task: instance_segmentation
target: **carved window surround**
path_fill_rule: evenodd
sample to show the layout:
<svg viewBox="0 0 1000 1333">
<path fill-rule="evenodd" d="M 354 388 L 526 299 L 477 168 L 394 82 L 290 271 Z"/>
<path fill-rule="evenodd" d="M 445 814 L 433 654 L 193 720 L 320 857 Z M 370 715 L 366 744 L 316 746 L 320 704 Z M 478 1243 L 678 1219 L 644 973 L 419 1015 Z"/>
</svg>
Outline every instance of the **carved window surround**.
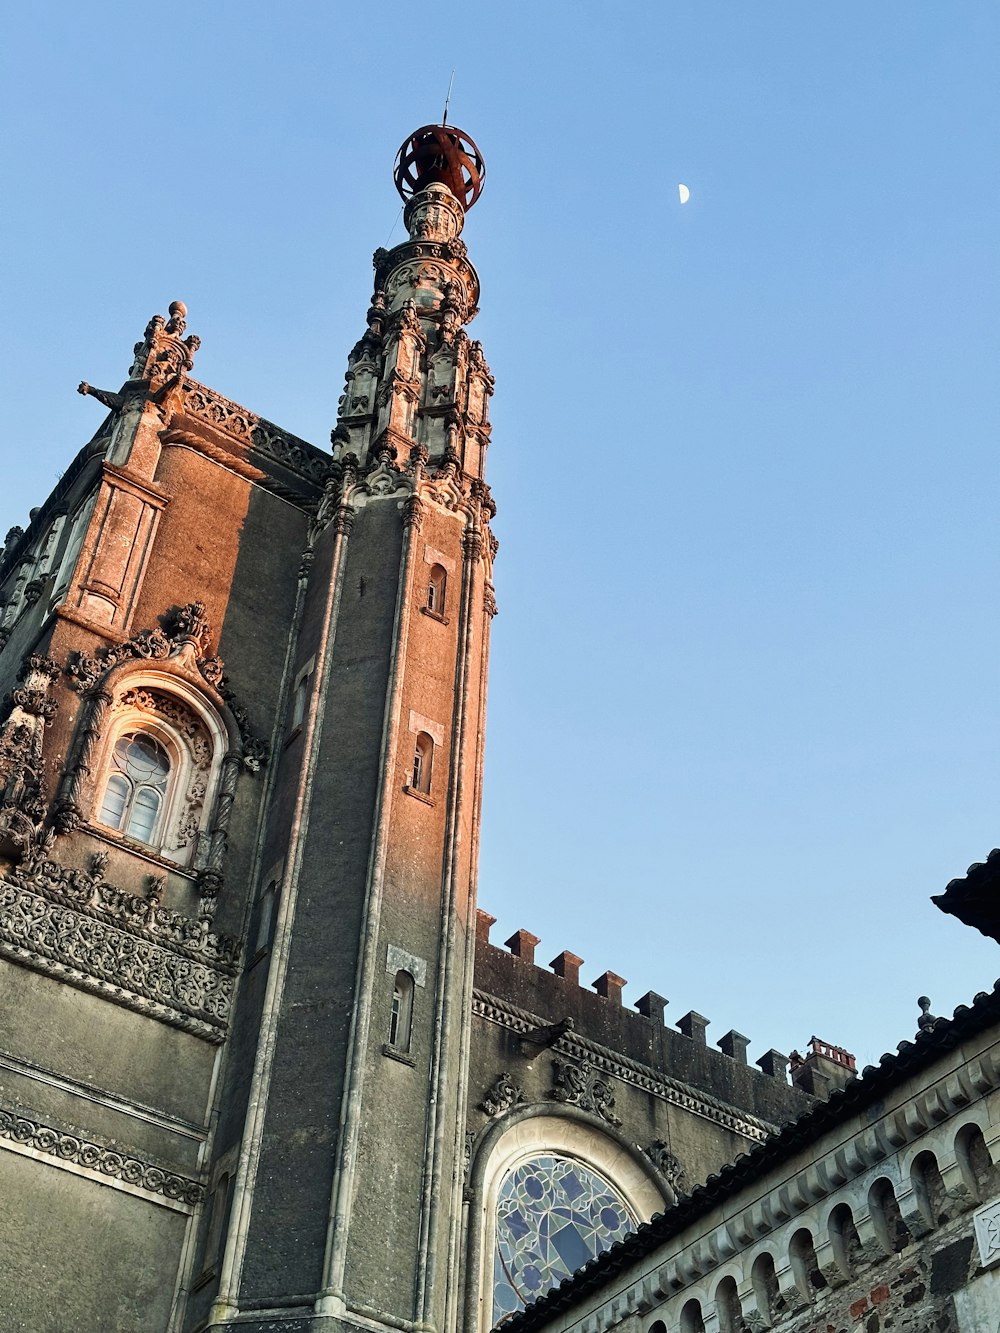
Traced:
<svg viewBox="0 0 1000 1333">
<path fill-rule="evenodd" d="M 64 1132 L 27 1117 L 16 1110 L 0 1107 L 0 1148 L 136 1196 L 154 1204 L 188 1215 L 193 1213 L 204 1197 L 204 1188 L 199 1182 L 107 1145 Z"/>
</svg>

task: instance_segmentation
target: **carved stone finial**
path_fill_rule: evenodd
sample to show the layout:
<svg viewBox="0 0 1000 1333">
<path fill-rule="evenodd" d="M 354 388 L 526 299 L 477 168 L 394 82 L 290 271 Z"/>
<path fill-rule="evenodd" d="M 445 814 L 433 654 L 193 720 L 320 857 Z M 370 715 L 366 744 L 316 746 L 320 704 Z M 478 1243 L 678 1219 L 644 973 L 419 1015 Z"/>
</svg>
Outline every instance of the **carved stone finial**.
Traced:
<svg viewBox="0 0 1000 1333">
<path fill-rule="evenodd" d="M 919 996 L 917 1002 L 921 1012 L 917 1022 L 918 1030 L 922 1032 L 934 1026 L 937 1021 L 936 1017 L 930 1013 L 931 1000 L 926 996 Z"/>
<path fill-rule="evenodd" d="M 169 319 L 165 326 L 165 331 L 178 337 L 183 334 L 186 327 L 187 306 L 181 301 L 172 301 L 169 307 Z"/>
</svg>

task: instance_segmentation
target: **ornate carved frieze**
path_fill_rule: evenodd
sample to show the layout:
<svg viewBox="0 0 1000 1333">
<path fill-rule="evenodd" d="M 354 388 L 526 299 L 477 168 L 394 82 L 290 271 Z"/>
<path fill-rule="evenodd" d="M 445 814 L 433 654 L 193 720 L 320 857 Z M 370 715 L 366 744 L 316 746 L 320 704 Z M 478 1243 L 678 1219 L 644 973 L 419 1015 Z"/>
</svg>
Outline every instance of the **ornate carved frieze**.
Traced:
<svg viewBox="0 0 1000 1333">
<path fill-rule="evenodd" d="M 311 483 L 322 487 L 328 477 L 331 459 L 312 445 L 242 407 L 194 380 L 184 382 L 180 409 L 184 414 L 205 422 Z"/>
<path fill-rule="evenodd" d="M 510 1073 L 504 1072 L 497 1079 L 490 1090 L 480 1104 L 481 1109 L 491 1117 L 497 1117 L 525 1100 L 523 1091 L 512 1079 Z"/>
<path fill-rule="evenodd" d="M 157 893 L 146 900 L 118 889 L 102 880 L 107 854 L 96 855 L 90 873 L 36 857 L 33 862 L 11 870 L 0 884 L 0 953 L 42 972 L 102 995 L 113 1001 L 219 1044 L 226 1033 L 240 953 L 239 942 L 211 932 L 207 921 L 192 919 L 160 907 Z"/>
<path fill-rule="evenodd" d="M 576 1063 L 557 1057 L 552 1060 L 555 1083 L 549 1095 L 555 1100 L 576 1106 L 583 1110 L 596 1114 L 613 1126 L 619 1126 L 622 1122 L 615 1112 L 615 1097 L 609 1081 L 586 1059 Z"/>
<path fill-rule="evenodd" d="M 110 1181 L 120 1181 L 134 1190 L 177 1204 L 188 1213 L 204 1199 L 204 1187 L 198 1182 L 107 1146 L 55 1129 L 14 1110 L 0 1107 L 0 1141 L 21 1151 L 28 1150 L 31 1155 L 48 1159 L 57 1166 L 82 1168 Z"/>
</svg>

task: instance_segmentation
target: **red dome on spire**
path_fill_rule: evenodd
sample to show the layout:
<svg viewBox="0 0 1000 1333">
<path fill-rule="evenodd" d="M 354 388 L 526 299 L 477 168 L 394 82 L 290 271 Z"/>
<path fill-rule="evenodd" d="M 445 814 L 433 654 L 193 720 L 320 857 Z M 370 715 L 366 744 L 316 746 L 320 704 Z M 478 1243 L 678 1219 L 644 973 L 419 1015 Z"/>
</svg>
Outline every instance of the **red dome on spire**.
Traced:
<svg viewBox="0 0 1000 1333">
<path fill-rule="evenodd" d="M 402 198 L 407 201 L 433 183 L 444 184 L 468 212 L 479 197 L 485 180 L 485 163 L 474 141 L 458 128 L 442 124 L 424 126 L 411 134 L 399 149 L 394 170 L 395 185 Z"/>
</svg>

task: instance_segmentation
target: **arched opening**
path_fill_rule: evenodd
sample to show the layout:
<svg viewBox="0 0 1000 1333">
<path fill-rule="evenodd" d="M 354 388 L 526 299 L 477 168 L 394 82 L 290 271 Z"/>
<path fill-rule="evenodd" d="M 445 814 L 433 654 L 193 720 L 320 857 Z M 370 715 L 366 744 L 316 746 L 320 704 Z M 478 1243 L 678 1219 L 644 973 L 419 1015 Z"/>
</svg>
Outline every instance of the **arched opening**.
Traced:
<svg viewBox="0 0 1000 1333">
<path fill-rule="evenodd" d="M 496 1203 L 494 1283 L 494 1323 L 498 1322 L 544 1294 L 635 1228 L 637 1221 L 618 1191 L 604 1176 L 581 1162 L 554 1152 L 543 1152 L 521 1161 L 501 1182 Z"/>
<path fill-rule="evenodd" d="M 427 610 L 438 616 L 444 616 L 446 603 L 447 573 L 443 566 L 439 564 L 433 564 L 429 570 L 425 605 Z"/>
<path fill-rule="evenodd" d="M 945 1186 L 934 1154 L 929 1151 L 923 1151 L 916 1156 L 911 1167 L 911 1180 L 915 1196 L 921 1216 L 930 1227 L 937 1227 L 944 1224 L 948 1219 L 945 1209 Z"/>
<path fill-rule="evenodd" d="M 984 1201 L 996 1192 L 999 1173 L 993 1162 L 981 1129 L 977 1123 L 967 1123 L 958 1130 L 955 1140 L 955 1149 L 961 1173 L 966 1186 L 977 1200 Z"/>
<path fill-rule="evenodd" d="M 751 1272 L 751 1280 L 758 1312 L 767 1327 L 770 1327 L 778 1311 L 779 1303 L 779 1290 L 774 1261 L 770 1253 L 766 1252 L 760 1254 L 754 1262 Z"/>
<path fill-rule="evenodd" d="M 803 1298 L 810 1302 L 814 1299 L 815 1293 L 828 1285 L 819 1267 L 812 1235 L 808 1228 L 801 1228 L 792 1235 L 789 1247 L 789 1257 L 796 1285 Z"/>
<path fill-rule="evenodd" d="M 434 744 L 432 738 L 425 732 L 421 732 L 416 737 L 412 767 L 411 785 L 414 790 L 426 795 L 430 795 L 432 773 Z"/>
<path fill-rule="evenodd" d="M 829 1234 L 836 1263 L 845 1278 L 852 1278 L 860 1266 L 862 1258 L 862 1248 L 860 1239 L 849 1204 L 839 1203 L 831 1212 L 829 1222 Z"/>
<path fill-rule="evenodd" d="M 467 1326 L 485 1333 L 520 1306 L 515 1291 L 500 1293 L 503 1299 L 495 1302 L 498 1275 L 504 1271 L 498 1257 L 501 1245 L 499 1218 L 501 1200 L 516 1170 L 523 1165 L 544 1157 L 584 1169 L 610 1190 L 615 1208 L 624 1208 L 629 1218 L 628 1230 L 662 1211 L 669 1201 L 651 1163 L 636 1147 L 620 1139 L 610 1128 L 604 1132 L 568 1105 L 556 1114 L 517 1105 L 497 1118 L 475 1147 L 469 1178 L 471 1198 L 470 1218 L 479 1217 L 469 1228 L 469 1270 L 478 1280 L 470 1281 Z M 550 1228 L 543 1265 L 548 1269 L 554 1248 L 554 1228 Z M 573 1261 L 571 1236 L 560 1237 L 568 1264 Z M 604 1234 L 613 1218 L 603 1218 Z M 516 1252 L 512 1260 L 517 1266 L 522 1260 Z M 523 1190 L 528 1191 L 526 1180 L 519 1177 Z M 596 1192 L 596 1184 L 585 1187 Z"/>
<path fill-rule="evenodd" d="M 649 1327 L 645 1333 L 667 1333 L 666 1326 L 663 1320 L 657 1318 Z"/>
<path fill-rule="evenodd" d="M 411 1039 L 414 986 L 414 978 L 407 970 L 399 970 L 395 976 L 391 1004 L 388 1043 L 396 1050 L 405 1053 L 410 1050 Z"/>
<path fill-rule="evenodd" d="M 888 1179 L 882 1177 L 873 1184 L 868 1194 L 869 1210 L 877 1238 L 881 1247 L 890 1255 L 900 1252 L 911 1241 L 911 1236 L 901 1215 L 892 1184 Z"/>
<path fill-rule="evenodd" d="M 705 1333 L 705 1326 L 700 1302 L 693 1297 L 684 1306 L 681 1311 L 679 1325 L 680 1333 Z"/>
<path fill-rule="evenodd" d="M 716 1306 L 720 1333 L 743 1333 L 743 1322 L 736 1281 L 732 1276 L 725 1276 L 720 1281 L 716 1290 Z"/>
</svg>

